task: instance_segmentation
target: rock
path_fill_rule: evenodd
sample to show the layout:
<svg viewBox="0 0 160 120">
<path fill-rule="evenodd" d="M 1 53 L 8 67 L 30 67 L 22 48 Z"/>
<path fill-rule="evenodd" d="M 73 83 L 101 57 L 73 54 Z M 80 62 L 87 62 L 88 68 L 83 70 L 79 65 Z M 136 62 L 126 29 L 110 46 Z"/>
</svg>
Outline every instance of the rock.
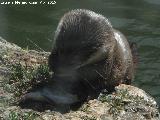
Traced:
<svg viewBox="0 0 160 120">
<path fill-rule="evenodd" d="M 151 96 L 141 89 L 138 88 L 130 85 L 129 85 L 122 84 L 118 86 L 114 89 L 116 90 L 113 94 L 109 95 L 100 95 L 99 100 L 101 100 L 103 102 L 107 102 L 107 103 L 112 106 L 109 109 L 109 110 L 113 115 L 116 119 L 123 120 L 131 119 L 134 120 L 140 120 L 138 119 L 146 120 L 144 119 L 148 120 L 149 119 L 156 120 L 160 119 L 160 115 L 158 111 L 158 107 L 156 101 Z M 115 113 L 116 111 L 116 115 Z"/>
<path fill-rule="evenodd" d="M 47 63 L 47 60 L 49 53 L 45 52 L 40 52 L 33 50 L 24 50 L 16 45 L 10 43 L 6 41 L 0 37 L 0 93 L 0 120 L 13 119 L 27 119 L 34 120 L 32 119 L 39 120 L 129 120 L 160 120 L 160 113 L 159 115 L 157 104 L 153 98 L 143 90 L 133 86 L 123 84 L 116 87 L 115 92 L 111 94 L 100 94 L 98 99 L 91 100 L 82 105 L 77 111 L 72 111 L 63 114 L 56 111 L 47 110 L 42 112 L 35 111 L 31 109 L 22 109 L 18 107 L 16 102 L 9 103 L 14 99 L 13 92 L 12 94 L 13 89 L 10 84 L 6 82 L 9 78 L 9 73 L 13 72 L 9 67 L 9 66 L 18 62 L 22 63 L 24 66 L 26 62 L 30 66 L 34 67 L 43 63 Z M 16 84 L 23 81 L 16 81 L 15 85 Z"/>
</svg>

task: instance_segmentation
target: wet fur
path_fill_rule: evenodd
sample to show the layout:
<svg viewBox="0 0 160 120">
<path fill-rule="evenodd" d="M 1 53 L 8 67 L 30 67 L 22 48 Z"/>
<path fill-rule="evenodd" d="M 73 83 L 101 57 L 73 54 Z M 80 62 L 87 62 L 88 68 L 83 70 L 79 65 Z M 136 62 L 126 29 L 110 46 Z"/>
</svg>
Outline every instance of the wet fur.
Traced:
<svg viewBox="0 0 160 120">
<path fill-rule="evenodd" d="M 134 70 L 133 63 L 133 57 L 127 40 L 123 34 L 117 30 L 113 29 L 108 19 L 101 15 L 94 12 L 87 10 L 79 9 L 77 10 L 73 10 L 65 14 L 61 19 L 56 30 L 55 35 L 53 47 L 51 54 L 49 57 L 49 64 L 50 68 L 54 73 L 53 82 L 49 85 L 44 86 L 43 88 L 35 92 L 29 93 L 22 98 L 22 102 L 28 99 L 40 99 L 43 101 L 48 101 L 55 104 L 69 104 L 69 105 L 85 101 L 89 98 L 96 98 L 103 89 L 107 89 L 109 91 L 113 91 L 115 86 L 121 84 L 121 83 L 130 84 L 133 77 Z"/>
</svg>

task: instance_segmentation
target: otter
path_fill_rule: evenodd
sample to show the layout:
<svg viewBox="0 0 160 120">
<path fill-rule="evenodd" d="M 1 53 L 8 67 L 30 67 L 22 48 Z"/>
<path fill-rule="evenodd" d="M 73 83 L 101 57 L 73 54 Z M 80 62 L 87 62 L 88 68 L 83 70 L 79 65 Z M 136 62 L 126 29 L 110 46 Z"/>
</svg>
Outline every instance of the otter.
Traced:
<svg viewBox="0 0 160 120">
<path fill-rule="evenodd" d="M 54 72 L 52 80 L 46 85 L 42 88 L 28 93 L 22 97 L 21 101 L 31 100 L 44 101 L 48 102 L 52 104 L 61 105 L 71 105 L 76 103 L 83 102 L 89 99 L 93 99 L 98 97 L 99 93 L 104 89 L 108 90 L 110 92 L 114 90 L 114 87 L 120 84 L 130 84 L 134 76 L 134 69 L 133 56 L 128 42 L 125 36 L 119 31 L 113 28 L 111 24 L 107 18 L 102 15 L 96 13 L 92 11 L 84 9 L 77 9 L 69 12 L 65 14 L 61 19 L 56 30 L 54 39 L 53 48 L 48 61 L 50 69 Z"/>
</svg>

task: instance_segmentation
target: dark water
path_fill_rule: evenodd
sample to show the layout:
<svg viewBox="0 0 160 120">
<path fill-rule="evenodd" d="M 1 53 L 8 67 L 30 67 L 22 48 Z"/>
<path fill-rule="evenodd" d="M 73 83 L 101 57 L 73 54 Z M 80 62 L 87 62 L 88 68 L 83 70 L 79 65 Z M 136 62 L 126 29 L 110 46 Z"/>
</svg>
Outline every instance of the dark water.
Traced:
<svg viewBox="0 0 160 120">
<path fill-rule="evenodd" d="M 160 105 L 160 0 L 98 0 L 57 0 L 55 5 L 33 5 L 35 6 L 27 5 L 0 5 L 0 35 L 7 40 L 16 43 L 24 48 L 35 49 L 42 49 L 46 51 L 50 51 L 55 29 L 61 16 L 66 12 L 72 9 L 79 8 L 84 8 L 89 9 L 104 15 L 109 19 L 114 27 L 122 31 L 126 35 L 129 40 L 138 43 L 139 61 L 139 66 L 137 71 L 135 80 L 134 80 L 133 84 L 143 89 L 152 95 L 157 101 Z"/>
</svg>

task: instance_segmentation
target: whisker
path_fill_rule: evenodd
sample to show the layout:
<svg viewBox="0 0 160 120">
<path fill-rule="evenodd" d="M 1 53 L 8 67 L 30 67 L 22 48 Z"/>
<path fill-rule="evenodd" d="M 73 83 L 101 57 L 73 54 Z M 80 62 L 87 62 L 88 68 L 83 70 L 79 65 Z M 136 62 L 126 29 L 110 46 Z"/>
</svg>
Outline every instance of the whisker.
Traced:
<svg viewBox="0 0 160 120">
<path fill-rule="evenodd" d="M 46 51 L 44 50 L 31 40 L 32 39 L 27 38 L 28 41 L 35 45 L 35 47 L 36 47 L 40 50 L 44 52 Z"/>
<path fill-rule="evenodd" d="M 104 80 L 107 80 L 107 78 L 104 77 L 101 73 L 99 73 L 97 70 L 94 70 L 102 79 L 99 79 L 99 82 L 100 84 L 99 85 L 100 88 L 105 88 L 105 85 L 104 85 Z M 103 81 L 102 79 L 104 79 Z"/>
<path fill-rule="evenodd" d="M 85 77 L 84 79 L 92 88 L 92 89 L 96 90 L 96 86 L 95 88 L 94 85 L 92 85 Z"/>
<path fill-rule="evenodd" d="M 94 71 L 101 77 L 106 80 L 106 78 L 100 73 L 96 70 Z"/>
</svg>

